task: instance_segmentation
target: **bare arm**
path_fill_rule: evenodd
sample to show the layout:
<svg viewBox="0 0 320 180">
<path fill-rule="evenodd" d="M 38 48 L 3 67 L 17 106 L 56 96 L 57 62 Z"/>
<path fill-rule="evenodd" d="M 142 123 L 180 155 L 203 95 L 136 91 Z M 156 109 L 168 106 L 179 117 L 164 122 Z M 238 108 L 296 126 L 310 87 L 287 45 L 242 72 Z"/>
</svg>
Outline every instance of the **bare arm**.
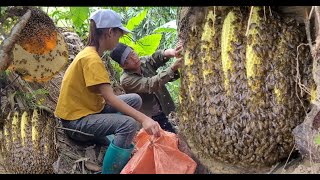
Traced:
<svg viewBox="0 0 320 180">
<path fill-rule="evenodd" d="M 100 84 L 90 88 L 95 92 L 97 92 L 101 94 L 108 104 L 124 114 L 125 114 L 133 118 L 142 124 L 143 128 L 145 129 L 148 134 L 157 136 L 158 137 L 160 136 L 159 125 L 158 123 L 147 116 L 128 105 L 120 99 L 115 95 L 111 86 L 112 85 L 106 84 Z"/>
</svg>

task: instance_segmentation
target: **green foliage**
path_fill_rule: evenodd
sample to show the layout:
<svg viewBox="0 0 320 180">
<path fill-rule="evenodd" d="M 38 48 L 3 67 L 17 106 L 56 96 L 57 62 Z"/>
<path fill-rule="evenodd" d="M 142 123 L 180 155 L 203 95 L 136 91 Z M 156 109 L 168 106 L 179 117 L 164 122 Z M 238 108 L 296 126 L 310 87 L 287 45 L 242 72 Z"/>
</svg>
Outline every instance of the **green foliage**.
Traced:
<svg viewBox="0 0 320 180">
<path fill-rule="evenodd" d="M 142 21 L 145 18 L 148 11 L 146 10 L 144 10 L 136 16 L 131 18 L 128 22 L 126 26 L 126 28 L 130 30 L 131 31 L 135 29 Z"/>
<path fill-rule="evenodd" d="M 69 10 L 72 21 L 75 29 L 78 34 L 84 43 L 86 41 L 88 33 L 89 27 L 89 20 L 88 22 L 89 14 L 89 7 L 70 7 L 70 10 Z"/>
<path fill-rule="evenodd" d="M 112 6 L 112 9 L 118 12 L 123 18 L 124 24 L 128 23 L 131 18 L 139 15 L 143 11 L 148 10 L 146 16 L 138 26 L 134 28 L 134 32 L 132 35 L 133 40 L 135 41 L 147 35 L 155 33 L 160 33 L 163 35 L 160 43 L 158 49 L 170 48 L 174 48 L 176 43 L 177 36 L 176 27 L 171 26 L 166 28 L 175 28 L 174 32 L 173 29 L 169 30 L 168 29 L 162 32 L 155 32 L 156 29 L 166 24 L 174 22 L 175 24 L 176 17 L 177 7 L 117 7 L 115 10 Z"/>
<path fill-rule="evenodd" d="M 151 55 L 154 51 L 155 52 L 158 47 L 161 40 L 162 36 L 161 34 L 153 34 L 147 35 L 135 41 L 135 38 L 133 38 L 133 35 L 134 34 L 130 33 L 120 39 L 120 43 L 121 42 L 130 46 L 136 51 L 139 56 Z M 139 26 L 146 16 L 146 15 L 148 11 L 144 10 L 136 16 L 131 18 L 128 22 L 126 26 L 130 31 L 133 31 L 135 28 Z"/>
<path fill-rule="evenodd" d="M 133 18 L 129 19 L 126 27 L 130 30 L 132 30 L 134 34 L 129 34 L 120 39 L 120 43 L 121 42 L 130 46 L 136 51 L 139 56 L 143 56 L 150 55 L 156 51 L 157 49 L 174 48 L 176 43 L 176 36 L 177 34 L 175 22 L 175 16 L 171 19 L 165 20 L 162 18 L 164 13 L 162 10 L 162 14 L 157 10 L 161 10 L 153 7 L 154 8 L 148 8 L 137 14 L 131 10 L 134 8 L 127 8 L 127 14 L 121 16 L 125 16 L 131 13 Z M 166 86 L 172 97 L 177 106 L 179 101 L 178 99 L 180 84 L 180 80 L 175 80 L 177 81 L 167 83 Z M 159 68 L 158 71 L 160 71 L 170 66 L 174 62 L 175 58 L 173 58 L 164 66 Z M 159 16 L 151 14 L 156 12 Z M 114 65 L 113 68 L 118 69 Z M 153 21 L 157 21 L 156 23 Z"/>
<path fill-rule="evenodd" d="M 148 35 L 140 39 L 135 43 L 132 46 L 135 50 L 139 56 L 143 56 L 150 55 L 156 51 L 160 43 L 162 36 L 161 34 L 150 34 L 152 35 Z"/>
<path fill-rule="evenodd" d="M 44 105 L 42 104 L 45 100 L 45 95 L 48 95 L 49 93 L 49 91 L 45 89 L 41 88 L 42 89 L 38 89 L 31 93 L 27 93 L 20 91 L 16 91 L 17 93 L 16 95 L 20 97 L 22 97 L 23 101 L 26 103 L 27 107 L 34 108 Z"/>
<path fill-rule="evenodd" d="M 178 79 L 172 82 L 168 82 L 166 85 L 167 88 L 174 102 L 178 107 L 179 103 L 179 95 L 180 83 L 180 79 Z"/>
<path fill-rule="evenodd" d="M 90 7 L 54 7 L 56 8 L 50 7 L 48 10 L 48 15 L 54 20 L 55 24 L 59 27 L 65 27 L 70 28 L 75 30 L 83 42 L 85 41 L 88 35 L 89 22 L 88 19 L 90 11 Z"/>
<path fill-rule="evenodd" d="M 111 63 L 112 68 L 115 70 L 115 77 L 114 78 L 119 82 L 120 81 L 120 77 L 123 70 L 122 69 L 118 63 L 114 61 L 110 61 Z"/>
<path fill-rule="evenodd" d="M 172 21 L 176 20 L 176 15 L 177 7 L 150 7 L 146 17 L 139 27 L 137 27 L 136 32 L 137 39 L 141 38 L 143 36 L 154 33 L 159 33 L 154 31 L 156 30 L 156 29 Z M 176 29 L 175 31 L 169 32 L 161 32 L 162 34 L 163 35 L 159 46 L 158 49 L 173 48 L 175 47 L 177 36 Z M 141 7 L 144 8 L 146 7 Z"/>
<path fill-rule="evenodd" d="M 18 21 L 19 17 L 15 16 L 9 14 L 7 10 L 8 10 L 8 7 L 1 7 L 0 12 L 0 42 L 1 44 L 4 39 L 8 38 L 11 31 L 14 26 Z"/>
<path fill-rule="evenodd" d="M 42 95 L 49 94 L 49 91 L 45 89 L 41 88 L 42 89 L 37 89 L 37 90 L 31 93 L 26 93 L 23 95 L 27 98 L 26 99 L 31 101 L 31 100 L 35 99 L 37 95 Z"/>
<path fill-rule="evenodd" d="M 51 9 L 48 14 L 53 20 L 57 26 L 68 27 L 72 26 L 72 22 L 70 20 L 70 11 L 66 8 L 53 8 L 55 9 Z"/>
<path fill-rule="evenodd" d="M 78 29 L 81 28 L 85 20 L 86 21 L 88 19 L 89 15 L 89 7 L 70 7 L 70 12 L 71 18 L 75 27 Z"/>
<path fill-rule="evenodd" d="M 7 69 L 6 71 L 5 69 L 5 73 L 7 77 L 8 76 L 10 72 L 11 71 Z"/>
<path fill-rule="evenodd" d="M 176 29 L 174 28 L 166 28 L 160 27 L 162 28 L 158 28 L 153 31 L 156 33 L 172 33 L 176 32 Z"/>
</svg>

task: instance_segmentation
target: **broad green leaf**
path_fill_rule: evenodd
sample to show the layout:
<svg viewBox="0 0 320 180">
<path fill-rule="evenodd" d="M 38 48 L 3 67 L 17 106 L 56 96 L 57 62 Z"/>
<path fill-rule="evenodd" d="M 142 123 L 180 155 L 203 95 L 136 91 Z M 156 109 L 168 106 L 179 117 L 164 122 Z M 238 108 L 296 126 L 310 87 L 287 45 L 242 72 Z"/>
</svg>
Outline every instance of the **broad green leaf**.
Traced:
<svg viewBox="0 0 320 180">
<path fill-rule="evenodd" d="M 153 34 L 146 36 L 140 39 L 132 46 L 138 54 L 140 56 L 150 55 L 155 52 L 159 45 L 161 40 L 162 36 L 161 34 Z"/>
<path fill-rule="evenodd" d="M 131 46 L 135 43 L 132 41 L 132 35 L 133 34 L 129 33 L 128 34 L 120 38 L 119 42 L 125 44 L 129 46 Z"/>
<path fill-rule="evenodd" d="M 88 19 L 89 15 L 89 7 L 70 7 L 71 18 L 73 23 L 76 28 L 80 28 L 84 21 Z"/>
<path fill-rule="evenodd" d="M 320 135 L 317 135 L 315 138 L 315 144 L 320 145 Z"/>
<path fill-rule="evenodd" d="M 145 10 L 136 16 L 130 19 L 127 24 L 126 27 L 128 29 L 131 31 L 132 30 L 140 24 L 146 16 L 147 12 L 147 10 Z"/>
<path fill-rule="evenodd" d="M 174 28 L 158 28 L 154 30 L 154 33 L 163 33 L 176 32 L 176 29 Z"/>
</svg>

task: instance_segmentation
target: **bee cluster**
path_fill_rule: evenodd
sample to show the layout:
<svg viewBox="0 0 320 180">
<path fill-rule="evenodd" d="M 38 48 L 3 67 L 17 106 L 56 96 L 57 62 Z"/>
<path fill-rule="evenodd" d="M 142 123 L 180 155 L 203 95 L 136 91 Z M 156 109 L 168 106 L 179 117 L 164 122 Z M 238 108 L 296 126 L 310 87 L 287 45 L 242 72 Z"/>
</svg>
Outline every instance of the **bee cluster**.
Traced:
<svg viewBox="0 0 320 180">
<path fill-rule="evenodd" d="M 18 74 L 22 76 L 26 80 L 31 81 L 42 82 L 46 82 L 52 78 L 56 74 L 65 66 L 68 60 L 68 47 L 64 40 L 64 36 L 59 32 L 55 26 L 53 21 L 47 14 L 42 11 L 38 9 L 32 8 L 31 11 L 31 16 L 22 32 L 20 33 L 18 41 L 14 46 L 12 54 L 13 54 L 13 59 L 12 63 L 9 68 L 9 69 L 13 70 Z"/>
<path fill-rule="evenodd" d="M 30 174 L 53 173 L 52 163 L 56 161 L 57 157 L 54 141 L 55 120 L 51 117 L 47 117 L 45 113 L 40 113 L 36 108 L 32 111 L 28 111 L 20 112 L 16 111 L 9 113 L 9 114 L 0 132 L 0 152 L 3 159 L 5 170 L 10 173 L 23 174 L 27 173 Z"/>
<path fill-rule="evenodd" d="M 297 92 L 298 84 L 296 77 L 300 74 L 299 78 L 306 87 L 316 89 L 312 77 L 312 66 L 311 59 L 308 59 L 308 49 L 303 47 L 297 48 L 299 44 L 305 41 L 305 34 L 295 21 L 290 19 L 285 19 L 275 12 L 270 13 L 266 12 L 260 7 L 254 7 L 251 16 L 249 7 L 208 7 L 202 28 L 190 27 L 187 40 L 184 44 L 185 53 L 184 58 L 185 62 L 181 70 L 180 107 L 178 115 L 180 120 L 179 128 L 197 156 L 203 159 L 230 163 L 239 167 L 260 167 L 269 166 L 288 156 L 294 145 L 292 129 L 302 122 L 305 116 L 305 109 L 310 103 L 310 94 Z"/>
</svg>

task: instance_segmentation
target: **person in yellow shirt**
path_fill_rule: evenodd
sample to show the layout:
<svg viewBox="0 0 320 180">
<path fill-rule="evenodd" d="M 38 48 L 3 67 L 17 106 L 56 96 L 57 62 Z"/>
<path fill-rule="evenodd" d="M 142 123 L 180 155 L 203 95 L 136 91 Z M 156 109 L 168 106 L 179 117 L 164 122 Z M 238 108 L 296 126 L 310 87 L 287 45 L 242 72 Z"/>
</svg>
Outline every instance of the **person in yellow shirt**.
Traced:
<svg viewBox="0 0 320 180">
<path fill-rule="evenodd" d="M 132 142 L 136 133 L 138 127 L 136 121 L 140 122 L 147 133 L 156 137 L 160 137 L 159 124 L 144 114 L 138 111 L 142 105 L 142 101 L 139 95 L 133 93 L 125 95 L 116 96 L 113 91 L 108 74 L 101 57 L 105 51 L 114 49 L 119 42 L 119 38 L 130 31 L 122 25 L 120 16 L 112 10 L 105 9 L 94 12 L 90 17 L 90 27 L 87 47 L 81 50 L 67 69 L 63 78 L 57 105 L 55 111 L 55 115 L 61 119 L 63 127 L 80 131 L 84 133 L 93 134 L 93 137 L 89 136 L 73 131 L 66 131 L 67 135 L 71 138 L 78 141 L 93 141 L 106 143 L 106 136 L 114 134 L 114 138 L 109 145 L 104 158 L 102 169 L 102 173 L 119 173 L 128 161 L 134 146 Z"/>
</svg>

